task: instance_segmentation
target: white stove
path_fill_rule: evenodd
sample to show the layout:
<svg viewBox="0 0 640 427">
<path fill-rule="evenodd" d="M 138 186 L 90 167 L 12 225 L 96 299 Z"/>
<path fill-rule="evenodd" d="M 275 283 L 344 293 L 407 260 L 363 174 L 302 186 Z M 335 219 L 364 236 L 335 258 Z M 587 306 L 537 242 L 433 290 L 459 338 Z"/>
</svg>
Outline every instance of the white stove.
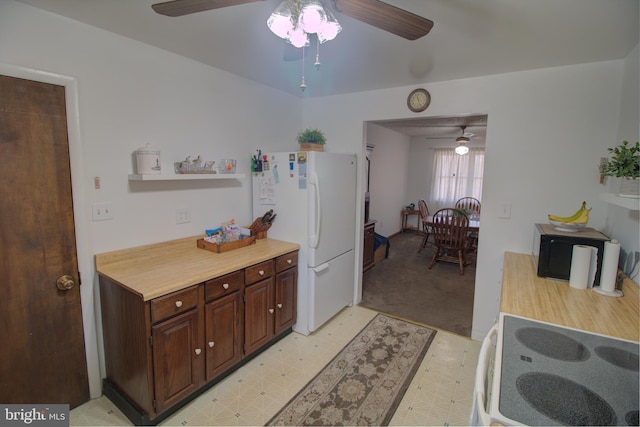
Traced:
<svg viewBox="0 0 640 427">
<path fill-rule="evenodd" d="M 639 343 L 565 327 L 502 313 L 500 319 L 495 348 L 495 363 L 489 362 L 492 345 L 491 336 L 483 343 L 476 382 L 477 409 L 481 415 L 477 420 L 483 423 L 496 422 L 507 425 L 638 425 L 639 395 Z M 491 365 L 496 367 L 491 373 Z"/>
</svg>

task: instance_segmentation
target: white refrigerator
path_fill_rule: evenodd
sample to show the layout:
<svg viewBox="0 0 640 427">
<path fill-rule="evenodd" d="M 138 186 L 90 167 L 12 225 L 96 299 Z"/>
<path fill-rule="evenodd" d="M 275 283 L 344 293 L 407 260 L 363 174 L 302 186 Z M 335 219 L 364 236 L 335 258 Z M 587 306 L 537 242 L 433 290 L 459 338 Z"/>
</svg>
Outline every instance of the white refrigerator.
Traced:
<svg viewBox="0 0 640 427">
<path fill-rule="evenodd" d="M 356 236 L 356 194 L 357 162 L 356 155 L 319 152 L 283 152 L 266 154 L 267 162 L 262 163 L 262 171 L 253 172 L 253 218 L 261 217 L 272 208 L 276 217 L 268 233 L 268 237 L 297 243 L 301 245 L 298 261 L 298 290 L 297 323 L 293 326 L 294 331 L 307 335 L 317 329 L 343 308 L 353 303 L 355 270 L 354 248 Z"/>
</svg>

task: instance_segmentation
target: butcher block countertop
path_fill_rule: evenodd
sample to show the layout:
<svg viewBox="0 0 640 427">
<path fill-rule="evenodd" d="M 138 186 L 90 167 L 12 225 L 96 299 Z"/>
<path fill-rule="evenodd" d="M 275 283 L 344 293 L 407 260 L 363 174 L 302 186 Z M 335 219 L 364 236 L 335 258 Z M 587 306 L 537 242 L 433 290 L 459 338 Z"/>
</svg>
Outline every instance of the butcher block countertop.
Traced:
<svg viewBox="0 0 640 427">
<path fill-rule="evenodd" d="M 225 252 L 217 253 L 197 247 L 197 239 L 203 236 L 186 238 L 95 255 L 96 272 L 140 295 L 146 301 L 247 267 L 299 249 L 299 244 L 266 238 L 256 240 L 255 244 Z"/>
<path fill-rule="evenodd" d="M 628 278 L 623 281 L 622 289 L 624 296 L 620 298 L 605 296 L 597 293 L 590 289 L 575 289 L 570 287 L 568 282 L 538 277 L 536 273 L 531 255 L 525 254 L 506 252 L 504 258 L 500 311 L 528 318 L 633 341 L 640 341 L 639 287 Z"/>
</svg>

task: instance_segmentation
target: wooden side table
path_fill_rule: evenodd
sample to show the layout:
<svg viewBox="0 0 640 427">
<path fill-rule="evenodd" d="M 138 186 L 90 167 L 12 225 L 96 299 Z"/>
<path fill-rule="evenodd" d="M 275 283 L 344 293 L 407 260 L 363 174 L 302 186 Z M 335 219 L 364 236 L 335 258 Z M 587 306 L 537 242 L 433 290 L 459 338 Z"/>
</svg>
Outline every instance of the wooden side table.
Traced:
<svg viewBox="0 0 640 427">
<path fill-rule="evenodd" d="M 401 211 L 402 221 L 402 227 L 401 232 L 404 232 L 405 230 L 420 231 L 420 210 L 407 210 L 405 209 Z M 417 223 L 415 227 L 408 224 L 408 217 L 412 215 L 417 215 Z"/>
</svg>

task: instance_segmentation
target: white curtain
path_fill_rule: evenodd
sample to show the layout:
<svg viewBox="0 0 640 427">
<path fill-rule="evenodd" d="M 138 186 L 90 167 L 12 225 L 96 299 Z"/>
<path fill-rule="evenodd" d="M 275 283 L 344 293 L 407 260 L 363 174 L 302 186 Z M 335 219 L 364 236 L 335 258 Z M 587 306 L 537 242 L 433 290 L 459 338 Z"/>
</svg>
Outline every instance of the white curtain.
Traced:
<svg viewBox="0 0 640 427">
<path fill-rule="evenodd" d="M 453 149 L 435 149 L 431 192 L 429 200 L 429 208 L 431 213 L 443 208 L 454 207 L 456 201 L 462 197 L 474 197 L 481 201 L 485 148 L 471 148 L 467 155 L 457 155 Z"/>
</svg>

